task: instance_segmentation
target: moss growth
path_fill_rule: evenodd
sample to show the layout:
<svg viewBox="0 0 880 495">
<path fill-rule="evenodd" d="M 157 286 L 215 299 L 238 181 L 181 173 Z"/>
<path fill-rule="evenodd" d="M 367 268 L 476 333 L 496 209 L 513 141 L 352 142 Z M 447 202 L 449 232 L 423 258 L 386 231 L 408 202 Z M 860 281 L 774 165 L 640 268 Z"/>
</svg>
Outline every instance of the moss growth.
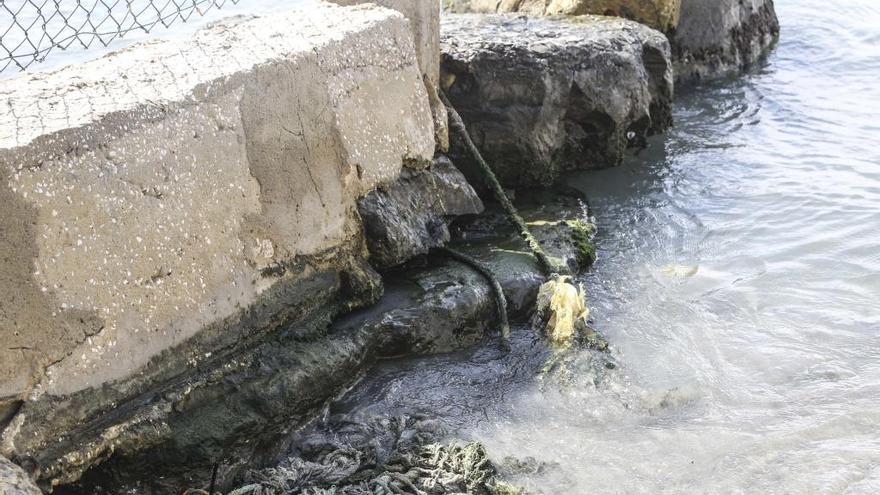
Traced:
<svg viewBox="0 0 880 495">
<path fill-rule="evenodd" d="M 597 253 L 595 245 L 592 241 L 593 236 L 595 233 L 595 227 L 592 223 L 581 220 L 569 220 L 564 222 L 570 229 L 570 235 L 576 249 L 578 265 L 584 268 L 591 266 L 597 260 Z"/>
</svg>

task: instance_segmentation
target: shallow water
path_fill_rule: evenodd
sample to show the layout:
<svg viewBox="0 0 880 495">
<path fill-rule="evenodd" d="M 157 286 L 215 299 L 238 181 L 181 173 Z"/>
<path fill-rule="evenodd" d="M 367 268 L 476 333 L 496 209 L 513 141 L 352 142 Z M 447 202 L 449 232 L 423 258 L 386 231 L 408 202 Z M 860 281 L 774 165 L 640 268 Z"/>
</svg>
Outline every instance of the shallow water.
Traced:
<svg viewBox="0 0 880 495">
<path fill-rule="evenodd" d="M 593 355 L 586 350 L 569 364 L 569 375 L 536 376 L 547 353 L 541 340 L 526 328 L 515 331 L 513 352 L 506 356 L 490 345 L 466 354 L 384 364 L 333 408 L 382 414 L 419 412 L 438 417 L 459 437 L 484 441 L 495 459 L 531 457 L 546 466 L 534 473 L 517 475 L 515 481 L 543 493 L 880 493 L 880 123 L 880 4 L 873 0 L 779 0 L 776 4 L 783 28 L 781 41 L 766 65 L 743 78 L 680 92 L 675 109 L 676 127 L 621 168 L 577 176 L 571 183 L 587 192 L 600 227 L 598 266 L 587 278 L 596 327 L 610 339 L 619 368 L 610 371 L 592 364 Z"/>
</svg>

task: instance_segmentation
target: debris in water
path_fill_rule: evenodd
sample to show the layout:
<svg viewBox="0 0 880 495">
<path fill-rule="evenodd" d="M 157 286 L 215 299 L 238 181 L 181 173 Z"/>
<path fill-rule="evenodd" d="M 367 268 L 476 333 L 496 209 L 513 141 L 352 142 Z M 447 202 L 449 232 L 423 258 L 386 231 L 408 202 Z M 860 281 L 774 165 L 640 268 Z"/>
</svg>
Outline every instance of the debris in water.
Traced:
<svg viewBox="0 0 880 495">
<path fill-rule="evenodd" d="M 385 495 L 400 494 L 423 495 L 467 494 L 488 495 L 522 495 L 522 490 L 503 481 L 481 443 L 436 443 L 437 433 L 432 421 L 411 417 L 378 417 L 363 421 L 345 416 L 329 430 L 305 440 L 306 451 L 298 452 L 274 468 L 252 471 L 245 476 L 245 484 L 227 495 Z"/>
<path fill-rule="evenodd" d="M 537 302 L 537 315 L 547 315 L 546 331 L 549 338 L 554 344 L 569 347 L 578 328 L 586 328 L 590 310 L 586 306 L 583 286 L 576 287 L 569 282 L 569 276 L 556 276 L 541 286 L 538 293 Z"/>
<path fill-rule="evenodd" d="M 671 264 L 660 269 L 661 273 L 669 276 L 681 278 L 685 278 L 693 276 L 697 274 L 699 270 L 699 265 L 685 265 Z"/>
</svg>

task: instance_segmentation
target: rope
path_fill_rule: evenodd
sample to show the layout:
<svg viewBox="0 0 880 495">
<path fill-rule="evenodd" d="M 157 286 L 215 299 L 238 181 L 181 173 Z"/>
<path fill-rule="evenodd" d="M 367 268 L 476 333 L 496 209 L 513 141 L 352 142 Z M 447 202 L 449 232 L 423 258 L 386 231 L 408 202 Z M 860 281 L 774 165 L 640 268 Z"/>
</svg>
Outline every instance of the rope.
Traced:
<svg viewBox="0 0 880 495">
<path fill-rule="evenodd" d="M 462 140 L 477 163 L 484 180 L 492 191 L 496 199 L 502 206 L 509 218 L 514 224 L 534 255 L 538 260 L 544 273 L 548 277 L 563 271 L 560 266 L 551 260 L 544 251 L 540 243 L 531 232 L 504 191 L 496 176 L 474 143 L 462 119 L 449 100 L 444 91 L 440 90 L 439 94 L 442 101 L 447 108 L 451 123 L 450 127 L 458 132 Z"/>
<path fill-rule="evenodd" d="M 501 327 L 501 334 L 507 342 L 510 338 L 510 327 L 507 312 L 507 302 L 501 285 L 494 273 L 486 266 L 477 260 L 469 256 L 462 253 L 446 247 L 439 247 L 434 250 L 441 253 L 456 261 L 460 262 L 471 267 L 485 277 L 489 282 L 496 300 L 496 305 Z"/>
</svg>

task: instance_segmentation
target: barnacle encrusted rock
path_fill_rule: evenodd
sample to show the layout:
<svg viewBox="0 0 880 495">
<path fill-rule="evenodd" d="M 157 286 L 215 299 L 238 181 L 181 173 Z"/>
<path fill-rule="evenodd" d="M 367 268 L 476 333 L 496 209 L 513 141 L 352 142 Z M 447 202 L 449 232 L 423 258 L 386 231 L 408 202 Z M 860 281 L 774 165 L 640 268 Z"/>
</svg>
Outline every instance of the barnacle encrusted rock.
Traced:
<svg viewBox="0 0 880 495">
<path fill-rule="evenodd" d="M 441 44 L 442 54 L 441 79 L 449 98 L 464 120 L 474 141 L 503 184 L 517 188 L 553 184 L 564 171 L 614 166 L 620 164 L 627 146 L 641 142 L 646 135 L 662 131 L 670 125 L 673 85 L 669 43 L 661 33 L 635 22 L 617 18 L 585 16 L 562 19 L 516 17 L 509 15 L 449 14 L 443 17 Z M 469 154 L 453 140 L 451 155 L 454 161 L 476 184 L 480 184 L 478 174 L 471 173 Z"/>
</svg>

